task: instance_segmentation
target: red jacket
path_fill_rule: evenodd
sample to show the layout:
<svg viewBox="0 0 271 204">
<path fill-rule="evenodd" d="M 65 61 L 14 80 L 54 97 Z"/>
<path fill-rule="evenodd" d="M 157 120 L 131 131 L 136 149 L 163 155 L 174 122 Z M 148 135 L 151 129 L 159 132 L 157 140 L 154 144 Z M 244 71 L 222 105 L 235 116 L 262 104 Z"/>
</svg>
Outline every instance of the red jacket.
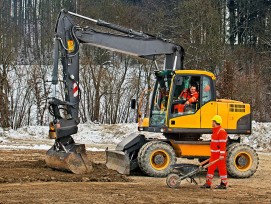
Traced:
<svg viewBox="0 0 271 204">
<path fill-rule="evenodd" d="M 211 137 L 211 141 L 210 145 L 211 153 L 220 153 L 221 156 L 225 156 L 226 154 L 227 135 L 227 132 L 220 126 L 213 128 L 213 133 Z"/>
<path fill-rule="evenodd" d="M 182 98 L 190 102 L 188 103 L 190 104 L 197 101 L 198 97 L 198 92 L 196 92 L 192 94 L 189 89 L 184 89 L 179 96 L 179 98 Z"/>
</svg>

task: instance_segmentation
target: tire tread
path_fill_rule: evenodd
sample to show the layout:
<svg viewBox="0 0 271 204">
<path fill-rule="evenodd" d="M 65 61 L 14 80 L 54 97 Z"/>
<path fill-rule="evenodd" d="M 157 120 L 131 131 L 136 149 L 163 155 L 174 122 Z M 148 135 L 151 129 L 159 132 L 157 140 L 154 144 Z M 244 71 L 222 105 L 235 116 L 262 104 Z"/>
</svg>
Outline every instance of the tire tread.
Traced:
<svg viewBox="0 0 271 204">
<path fill-rule="evenodd" d="M 235 144 L 231 144 L 227 149 L 228 154 L 226 162 L 227 167 L 227 171 L 229 175 L 235 178 L 248 178 L 250 177 L 257 171 L 259 163 L 259 160 L 257 152 L 251 147 L 249 145 L 237 143 L 233 143 Z M 234 158 L 234 154 L 241 150 L 244 151 L 241 149 L 244 149 L 251 152 L 253 154 L 250 154 L 252 158 L 252 169 L 247 170 L 249 171 L 242 172 L 235 168 L 235 164 L 232 162 L 232 158 Z"/>
<path fill-rule="evenodd" d="M 175 152 L 172 147 L 168 144 L 164 142 L 160 141 L 151 141 L 143 145 L 139 151 L 138 156 L 138 163 L 141 170 L 146 174 L 153 177 L 164 177 L 168 175 L 172 170 L 172 169 L 171 165 L 176 163 L 176 157 Z M 149 156 L 151 152 L 155 150 L 156 149 L 162 149 L 167 151 L 171 158 L 170 160 L 171 160 L 168 167 L 166 169 L 159 171 L 156 170 L 152 168 L 149 162 Z"/>
</svg>

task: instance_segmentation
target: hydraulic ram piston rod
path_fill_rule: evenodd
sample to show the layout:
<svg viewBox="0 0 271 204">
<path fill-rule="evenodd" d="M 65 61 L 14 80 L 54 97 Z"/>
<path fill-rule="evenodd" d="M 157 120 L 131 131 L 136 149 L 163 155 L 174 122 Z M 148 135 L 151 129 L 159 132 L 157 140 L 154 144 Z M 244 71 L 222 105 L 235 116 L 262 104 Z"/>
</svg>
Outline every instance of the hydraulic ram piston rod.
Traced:
<svg viewBox="0 0 271 204">
<path fill-rule="evenodd" d="M 120 26 L 115 24 L 109 23 L 99 19 L 100 20 L 93 19 L 79 14 L 68 11 L 67 12 L 68 14 L 81 18 L 91 21 L 95 23 L 100 26 L 106 27 L 112 29 L 126 34 L 138 36 L 146 38 L 154 37 L 153 36 L 146 34 L 140 31 L 140 32 Z"/>
</svg>

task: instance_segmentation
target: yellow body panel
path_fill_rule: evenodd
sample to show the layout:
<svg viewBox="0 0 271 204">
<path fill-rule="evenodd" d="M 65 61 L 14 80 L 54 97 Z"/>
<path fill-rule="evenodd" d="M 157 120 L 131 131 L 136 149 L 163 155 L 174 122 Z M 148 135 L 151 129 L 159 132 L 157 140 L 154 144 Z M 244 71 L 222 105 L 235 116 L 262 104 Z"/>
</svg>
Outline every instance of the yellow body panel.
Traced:
<svg viewBox="0 0 271 204">
<path fill-rule="evenodd" d="M 222 122 L 221 126 L 226 129 L 230 129 L 234 130 L 237 129 L 237 123 L 240 118 L 250 113 L 250 104 L 245 104 L 241 102 L 230 100 L 223 100 L 223 102 L 220 100 L 216 101 L 211 101 L 206 104 L 194 114 L 183 115 L 173 118 L 169 119 L 169 128 L 212 128 L 211 118 L 215 115 L 220 115 L 222 118 Z"/>
<path fill-rule="evenodd" d="M 237 103 L 241 104 L 244 102 L 236 101 L 238 100 L 224 99 L 218 99 L 215 101 L 219 102 L 228 103 Z"/>
<path fill-rule="evenodd" d="M 215 102 L 217 103 L 217 115 L 220 115 L 222 118 L 222 122 L 221 126 L 225 129 L 229 128 L 228 127 L 228 103 Z"/>
<path fill-rule="evenodd" d="M 143 127 L 149 127 L 149 118 L 144 118 L 141 125 Z"/>
<path fill-rule="evenodd" d="M 178 157 L 182 157 L 205 156 L 210 156 L 210 145 L 208 144 L 177 144 L 172 141 L 170 141 L 174 149 L 176 154 Z"/>
<path fill-rule="evenodd" d="M 169 124 L 169 128 L 200 128 L 200 111 L 198 111 L 198 112 L 194 114 L 186 115 L 181 116 L 170 119 Z M 175 124 L 172 124 L 174 120 Z"/>
<path fill-rule="evenodd" d="M 212 128 L 212 125 L 211 120 L 213 116 L 217 114 L 217 103 L 213 101 L 211 101 L 207 103 L 200 109 L 201 115 L 201 119 L 200 124 L 201 122 L 201 128 Z"/>
<path fill-rule="evenodd" d="M 245 107 L 244 108 L 240 108 L 239 109 L 237 104 L 234 104 L 237 108 L 233 109 L 230 107 L 229 106 L 228 121 L 228 129 L 236 129 L 237 127 L 237 123 L 238 119 L 245 115 L 250 114 L 250 105 L 248 104 L 243 104 L 241 105 Z M 234 111 L 231 111 L 232 110 Z"/>
<path fill-rule="evenodd" d="M 230 103 L 233 101 L 229 100 L 227 102 L 213 101 L 209 102 L 206 104 L 199 110 L 194 114 L 184 115 L 169 119 L 169 128 L 212 128 L 212 125 L 211 120 L 213 116 L 217 114 L 221 116 L 223 121 L 221 125 L 223 128 L 228 129 L 233 129 L 231 130 L 237 129 L 237 123 L 240 118 L 248 114 L 250 114 L 250 106 L 251 105 L 240 102 Z M 149 118 L 143 118 L 145 119 L 139 121 L 139 127 L 148 127 L 149 125 Z M 234 111 L 230 111 L 231 109 L 231 105 L 238 105 L 236 104 L 241 104 L 246 108 L 242 109 L 234 109 Z M 241 110 L 243 112 L 235 112 Z M 172 124 L 172 121 L 176 122 L 174 123 L 176 124 Z"/>
<path fill-rule="evenodd" d="M 225 99 L 220 99 L 216 101 L 218 108 L 218 115 L 220 115 L 221 116 L 223 121 L 222 126 L 224 128 L 233 130 L 237 129 L 237 123 L 240 118 L 251 113 L 250 106 L 251 105 L 238 101 L 231 100 Z"/>
<path fill-rule="evenodd" d="M 138 120 L 138 129 L 139 131 L 143 131 L 144 129 L 149 127 L 149 118 L 142 118 L 144 119 L 140 118 Z"/>
</svg>

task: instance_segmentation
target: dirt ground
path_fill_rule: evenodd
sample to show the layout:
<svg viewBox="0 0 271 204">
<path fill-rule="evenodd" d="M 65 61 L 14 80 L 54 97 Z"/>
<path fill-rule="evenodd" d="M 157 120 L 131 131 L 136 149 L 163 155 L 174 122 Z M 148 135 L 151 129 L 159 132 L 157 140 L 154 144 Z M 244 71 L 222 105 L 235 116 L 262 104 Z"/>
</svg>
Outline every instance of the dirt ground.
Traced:
<svg viewBox="0 0 271 204">
<path fill-rule="evenodd" d="M 106 168 L 104 163 L 105 159 L 105 152 L 89 152 L 88 155 L 94 163 L 94 173 L 87 175 L 77 175 L 66 172 L 55 171 L 46 167 L 44 160 L 45 151 L 31 150 L 0 150 L 0 203 L 232 203 L 271 203 L 271 154 L 259 154 L 260 160 L 259 168 L 253 177 L 246 179 L 229 179 L 229 186 L 227 190 L 205 189 L 199 189 L 199 186 L 186 182 L 182 183 L 180 189 L 171 189 L 166 186 L 165 178 L 155 178 L 147 177 L 138 172 L 130 176 L 124 176 Z M 204 183 L 204 174 L 195 180 L 201 183 Z M 214 183 L 218 184 L 219 180 L 215 178 Z"/>
</svg>

